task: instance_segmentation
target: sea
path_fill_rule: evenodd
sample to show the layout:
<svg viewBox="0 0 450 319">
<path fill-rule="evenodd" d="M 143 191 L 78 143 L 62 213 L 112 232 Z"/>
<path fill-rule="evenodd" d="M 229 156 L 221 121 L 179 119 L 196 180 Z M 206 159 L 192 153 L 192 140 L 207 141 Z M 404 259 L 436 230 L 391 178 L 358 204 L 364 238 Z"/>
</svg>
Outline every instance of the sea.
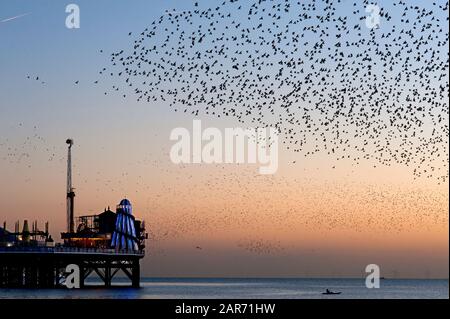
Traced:
<svg viewBox="0 0 450 319">
<path fill-rule="evenodd" d="M 385 279 L 380 281 L 380 288 L 366 289 L 365 279 L 285 279 L 201 278 L 141 278 L 141 288 L 136 289 L 123 286 L 108 289 L 100 288 L 76 289 L 0 289 L 0 299 L 27 299 L 31 298 L 42 299 L 90 299 L 94 298 L 103 299 L 449 299 L 449 279 Z M 334 292 L 342 292 L 338 295 L 325 295 L 321 294 L 327 289 Z M 126 281 L 118 277 L 116 284 L 125 285 Z M 98 284 L 97 282 L 89 281 L 88 285 Z"/>
</svg>

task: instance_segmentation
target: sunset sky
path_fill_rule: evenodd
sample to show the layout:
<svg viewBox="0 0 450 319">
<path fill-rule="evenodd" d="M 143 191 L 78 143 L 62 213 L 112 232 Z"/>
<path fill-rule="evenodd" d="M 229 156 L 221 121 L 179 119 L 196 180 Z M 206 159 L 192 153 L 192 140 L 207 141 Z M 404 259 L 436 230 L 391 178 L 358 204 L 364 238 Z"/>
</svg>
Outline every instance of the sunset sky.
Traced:
<svg viewBox="0 0 450 319">
<path fill-rule="evenodd" d="M 411 167 L 399 164 L 384 166 L 369 158 L 356 165 L 350 160 L 337 161 L 323 152 L 307 157 L 286 150 L 280 137 L 278 172 L 273 175 L 259 175 L 257 164 L 172 164 L 169 155 L 173 142 L 168 139 L 173 128 L 182 127 L 192 130 L 192 119 L 201 119 L 204 127 L 228 128 L 242 125 L 232 118 L 217 118 L 211 115 L 192 116 L 188 113 L 174 112 L 163 102 L 138 102 L 132 97 L 123 98 L 120 94 L 103 94 L 115 83 L 97 73 L 109 62 L 109 54 L 130 46 L 129 32 L 139 33 L 168 10 L 189 10 L 195 1 L 170 0 L 132 1 L 76 1 L 81 11 L 81 29 L 72 30 L 65 28 L 66 2 L 48 0 L 44 1 L 6 0 L 0 3 L 0 193 L 0 222 L 6 221 L 8 229 L 13 230 L 15 221 L 24 219 L 50 222 L 50 230 L 56 240 L 66 227 L 65 192 L 67 138 L 73 138 L 73 177 L 76 215 L 97 214 L 108 206 L 115 207 L 123 197 L 130 200 L 137 218 L 144 219 L 150 236 L 142 271 L 147 276 L 291 277 L 362 277 L 366 265 L 376 263 L 385 277 L 448 278 L 449 260 L 448 181 L 413 176 Z M 345 0 L 343 10 L 354 2 Z M 208 7 L 207 1 L 199 1 L 199 6 Z"/>
</svg>

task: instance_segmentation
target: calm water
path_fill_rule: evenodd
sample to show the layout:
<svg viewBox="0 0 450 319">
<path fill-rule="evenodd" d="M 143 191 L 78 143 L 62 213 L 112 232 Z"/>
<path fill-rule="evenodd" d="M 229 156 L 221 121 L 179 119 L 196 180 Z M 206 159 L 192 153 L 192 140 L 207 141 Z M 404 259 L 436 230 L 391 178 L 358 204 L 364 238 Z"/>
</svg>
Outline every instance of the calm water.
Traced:
<svg viewBox="0 0 450 319">
<path fill-rule="evenodd" d="M 142 278 L 140 289 L 127 288 L 74 290 L 62 289 L 36 290 L 0 289 L 0 298 L 132 298 L 216 298 L 220 299 L 224 298 L 257 298 L 307 299 L 316 298 L 403 298 L 449 298 L 449 280 L 417 280 L 391 279 L 381 280 L 381 289 L 366 289 L 364 279 L 218 279 L 204 279 Z M 341 291 L 342 295 L 325 296 L 321 294 L 326 288 L 335 291 Z"/>
</svg>

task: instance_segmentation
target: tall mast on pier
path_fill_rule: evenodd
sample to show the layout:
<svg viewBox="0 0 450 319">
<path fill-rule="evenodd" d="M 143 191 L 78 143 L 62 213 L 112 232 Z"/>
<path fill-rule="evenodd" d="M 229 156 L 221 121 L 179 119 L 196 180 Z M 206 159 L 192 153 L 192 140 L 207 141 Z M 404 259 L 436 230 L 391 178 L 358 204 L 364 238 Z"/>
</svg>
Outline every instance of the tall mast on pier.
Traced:
<svg viewBox="0 0 450 319">
<path fill-rule="evenodd" d="M 75 194 L 74 189 L 72 186 L 72 177 L 71 152 L 71 148 L 73 144 L 73 140 L 71 139 L 67 139 L 66 142 L 69 146 L 68 147 L 67 170 L 67 226 L 67 232 L 69 233 L 73 233 L 74 231 L 74 200 Z"/>
</svg>

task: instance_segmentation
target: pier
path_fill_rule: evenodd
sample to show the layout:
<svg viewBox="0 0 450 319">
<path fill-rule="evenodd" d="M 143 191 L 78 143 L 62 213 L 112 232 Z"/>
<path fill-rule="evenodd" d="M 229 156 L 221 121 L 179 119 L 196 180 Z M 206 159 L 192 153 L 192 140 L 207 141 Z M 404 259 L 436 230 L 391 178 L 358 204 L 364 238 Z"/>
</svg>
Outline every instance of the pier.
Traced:
<svg viewBox="0 0 450 319">
<path fill-rule="evenodd" d="M 89 286 L 85 282 L 87 277 L 95 274 L 102 284 L 103 287 L 113 287 L 113 279 L 120 273 L 125 275 L 130 281 L 130 287 L 138 288 L 140 284 L 140 267 L 139 263 L 140 259 L 144 257 L 144 252 L 140 251 L 105 249 L 91 248 L 53 247 L 0 247 L 0 288 L 63 288 L 66 275 L 66 267 L 71 264 L 77 265 L 80 270 L 80 288 L 85 288 Z"/>
<path fill-rule="evenodd" d="M 74 216 L 74 203 L 75 193 L 72 184 L 72 154 L 71 149 L 74 144 L 72 139 L 67 139 L 68 148 L 67 173 L 67 194 L 66 198 L 67 230 L 61 233 L 62 243 L 55 243 L 49 231 L 49 222 L 45 223 L 44 230 L 39 230 L 38 221 L 34 221 L 30 230 L 27 219 L 23 223 L 21 232 L 19 220 L 15 224 L 14 231 L 8 231 L 6 221 L 0 229 L 0 288 L 56 288 L 65 286 L 67 277 L 71 275 L 67 269 L 69 265 L 78 267 L 77 276 L 80 288 L 87 287 L 86 280 L 90 275 L 96 275 L 104 287 L 113 287 L 113 280 L 122 272 L 130 281 L 130 286 L 137 288 L 140 284 L 140 260 L 145 256 L 145 241 L 148 237 L 145 228 L 145 223 L 135 218 L 133 214 L 131 202 L 126 198 L 121 200 L 114 213 L 108 206 L 102 213 L 95 215 Z"/>
</svg>

